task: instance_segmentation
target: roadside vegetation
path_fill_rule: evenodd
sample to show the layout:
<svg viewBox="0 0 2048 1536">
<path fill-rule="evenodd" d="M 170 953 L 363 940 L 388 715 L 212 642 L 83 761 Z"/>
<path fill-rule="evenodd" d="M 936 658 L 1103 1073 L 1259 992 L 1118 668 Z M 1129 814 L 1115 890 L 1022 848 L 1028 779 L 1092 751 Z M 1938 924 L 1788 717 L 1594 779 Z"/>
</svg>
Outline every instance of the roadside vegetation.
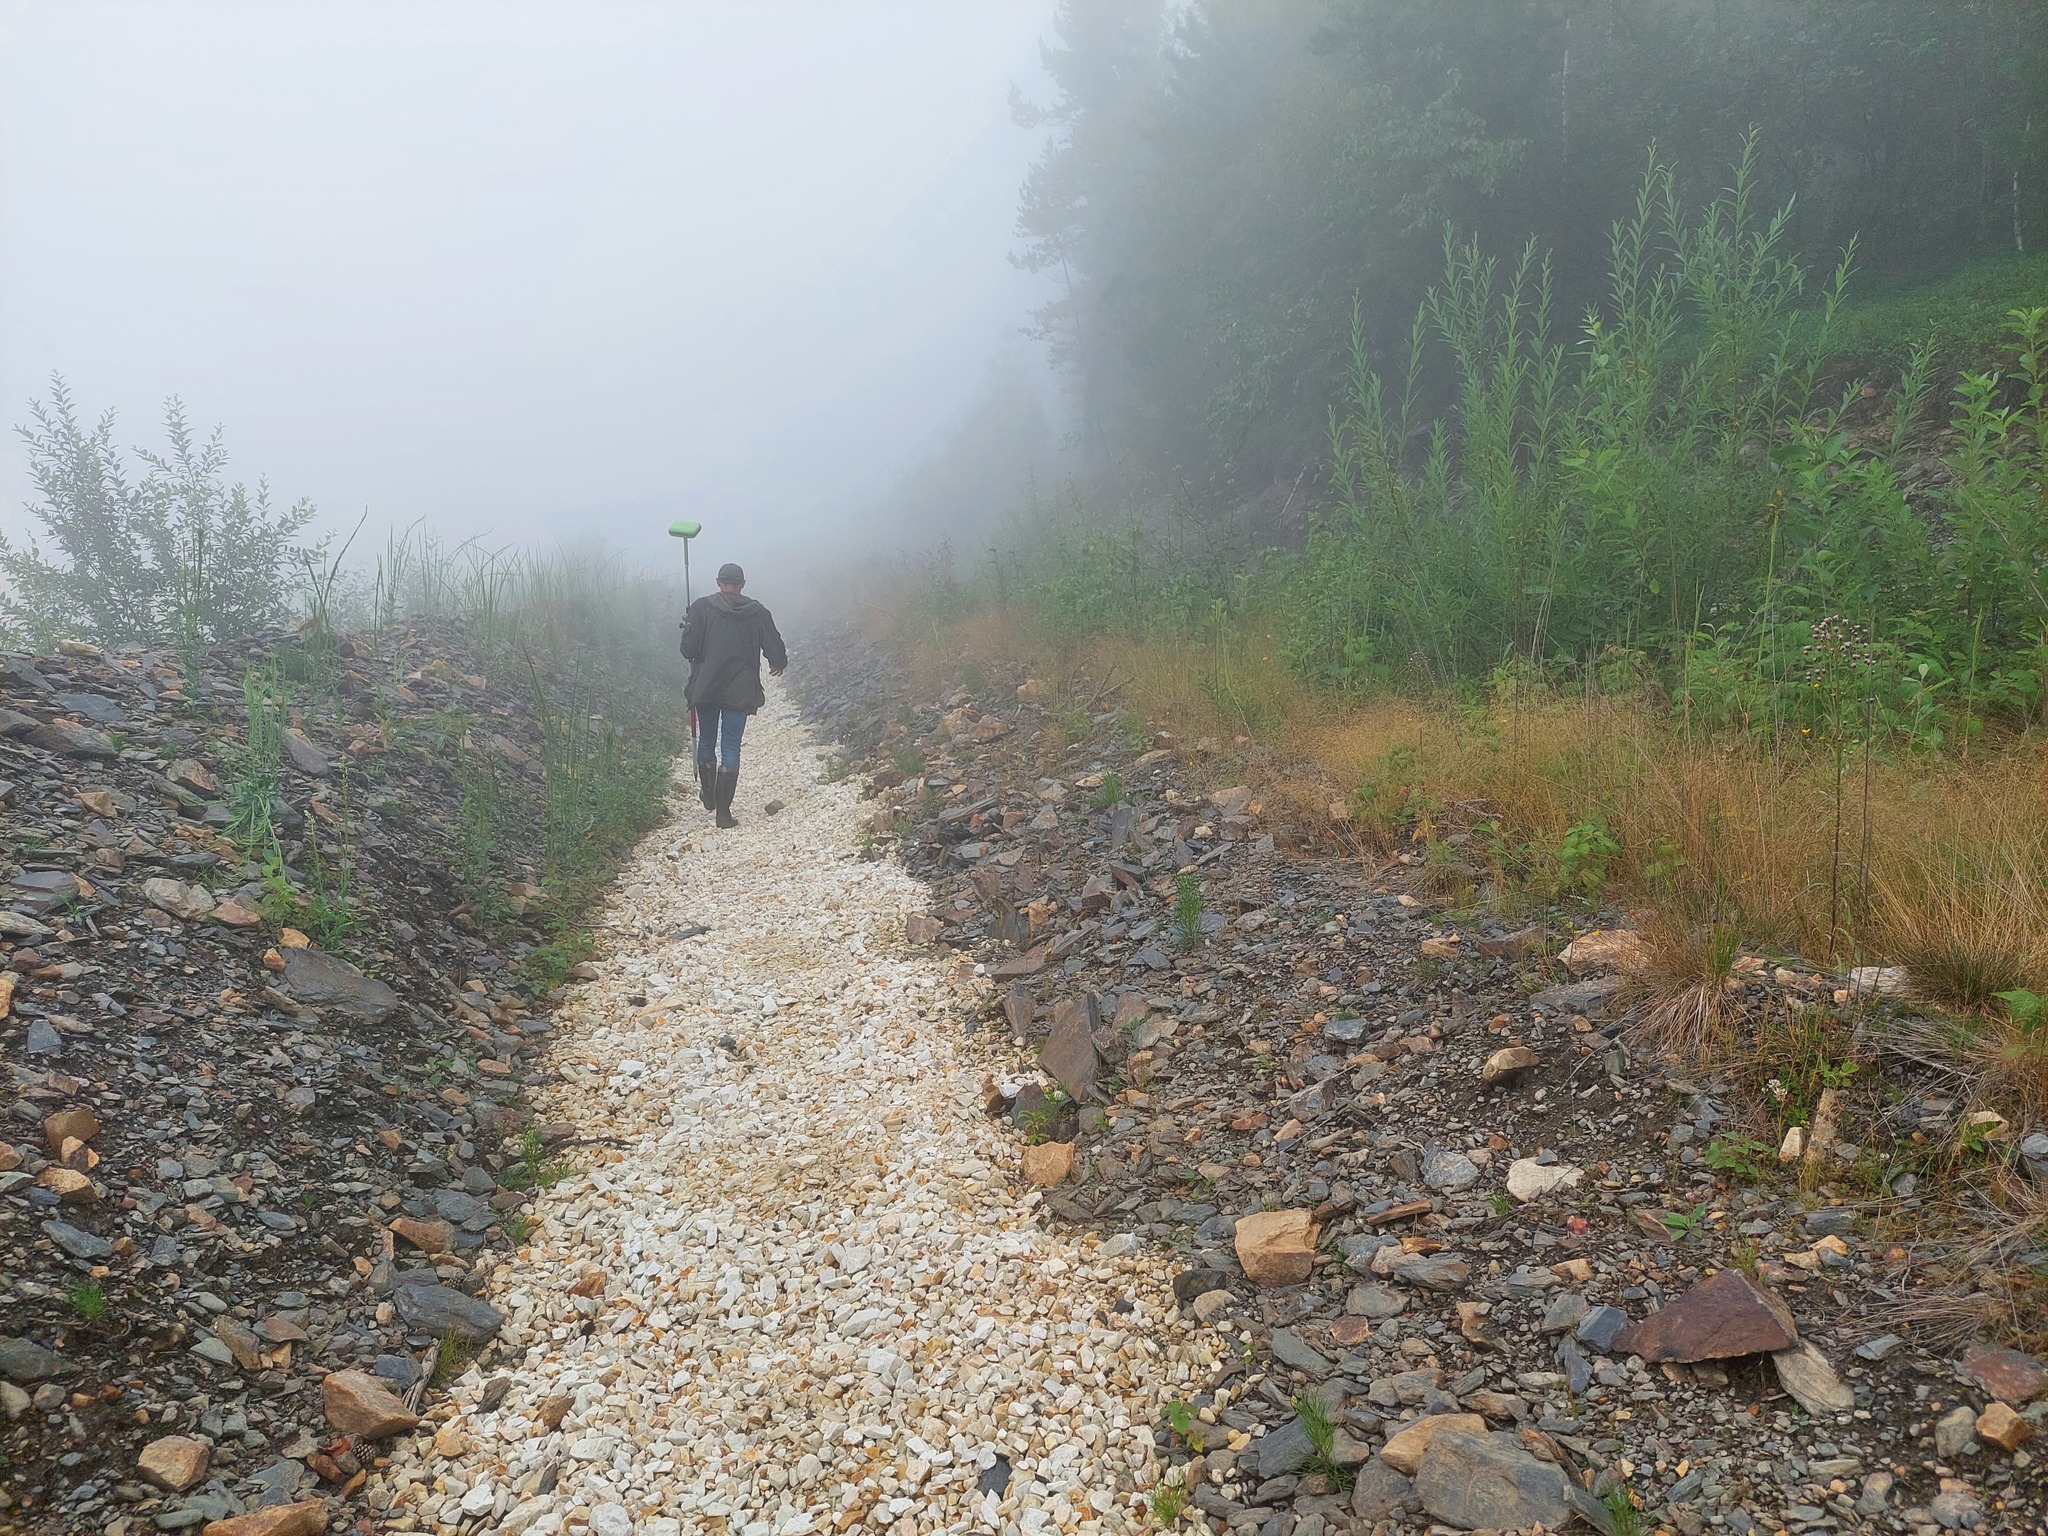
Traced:
<svg viewBox="0 0 2048 1536">
<path fill-rule="evenodd" d="M 0 546 L 0 643 L 46 649 L 63 640 L 176 648 L 200 701 L 215 658 L 262 634 L 274 640 L 244 672 L 239 710 L 214 702 L 227 765 L 228 835 L 264 873 L 263 917 L 344 953 L 359 926 L 351 895 L 356 811 L 377 796 L 375 760 L 338 764 L 331 819 L 287 827 L 278 786 L 291 731 L 335 702 L 339 656 L 377 660 L 385 750 L 411 754 L 457 784 L 463 919 L 531 946 L 527 969 L 547 986 L 590 953 L 583 915 L 628 850 L 663 814 L 670 763 L 686 734 L 681 668 L 671 645 L 681 592 L 628 573 L 622 560 L 591 551 L 526 552 L 444 540 L 417 526 L 364 551 L 357 536 L 310 540 L 311 504 L 277 505 L 266 486 L 230 482 L 222 432 L 199 439 L 176 400 L 165 406 L 166 449 L 123 459 L 111 412 L 88 424 L 61 378 L 19 432 L 30 450 L 33 538 Z M 423 674 L 447 681 L 449 640 L 473 663 L 522 691 L 544 745 L 537 761 L 511 746 L 488 712 L 449 708 L 426 734 L 407 727 L 396 707 Z"/>
<path fill-rule="evenodd" d="M 1819 271 L 1787 247 L 1788 212 L 1757 206 L 1752 144 L 1721 195 L 1689 211 L 1668 168 L 1654 162 L 1611 237 L 1606 299 L 1571 328 L 1557 318 L 1546 259 L 1533 245 L 1499 256 L 1455 236 L 1391 374 L 1354 334 L 1352 374 L 1329 412 L 1327 474 L 1300 547 L 1247 556 L 1181 523 L 1041 502 L 1019 516 L 979 570 L 962 576 L 950 555 L 907 571 L 878 623 L 932 669 L 1014 666 L 1098 701 L 1108 687 L 1139 722 L 1210 750 L 1221 784 L 1258 765 L 1301 839 L 1411 857 L 1445 901 L 1638 913 L 1665 1042 L 1690 1059 L 1726 1059 L 1737 1041 L 1720 989 L 1743 952 L 1799 956 L 1836 969 L 1893 964 L 1952 1021 L 1942 1050 L 2019 1114 L 2048 1104 L 2048 1033 L 2033 1002 L 2048 984 L 2048 593 L 2048 290 L 1985 325 L 1958 305 L 1984 278 L 1857 307 L 1853 252 Z M 1943 354 L 1956 337 L 1982 339 L 1981 351 Z"/>
</svg>

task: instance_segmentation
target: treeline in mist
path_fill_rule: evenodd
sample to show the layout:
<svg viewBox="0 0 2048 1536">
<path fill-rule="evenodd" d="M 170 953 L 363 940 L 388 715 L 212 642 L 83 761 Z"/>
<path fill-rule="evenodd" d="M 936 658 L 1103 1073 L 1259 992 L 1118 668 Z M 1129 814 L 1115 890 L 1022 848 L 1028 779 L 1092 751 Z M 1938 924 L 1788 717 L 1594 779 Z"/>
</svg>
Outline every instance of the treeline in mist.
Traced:
<svg viewBox="0 0 2048 1536">
<path fill-rule="evenodd" d="M 1608 223 L 1629 211 L 1650 148 L 1675 171 L 1679 200 L 1697 206 L 1719 191 L 1748 131 L 1757 130 L 1756 204 L 1794 203 L 1784 243 L 1826 261 L 1854 239 L 1866 287 L 1943 275 L 1972 257 L 2009 252 L 2041 223 L 2048 117 L 2048 18 L 2037 0 L 1515 0 L 1462 6 L 1415 0 L 1210 0 L 1180 8 L 1145 0 L 1089 0 L 1064 6 L 1046 61 L 1059 95 L 1022 115 L 1049 121 L 1055 136 L 1022 197 L 1023 262 L 1050 274 L 1058 294 L 1038 318 L 1076 388 L 1085 439 L 1158 483 L 1251 494 L 1322 453 L 1329 405 L 1345 388 L 1355 305 L 1369 350 L 1398 351 L 1423 290 L 1439 276 L 1445 223 L 1496 252 L 1533 242 L 1551 259 L 1556 313 L 1572 318 L 1605 294 Z"/>
<path fill-rule="evenodd" d="M 2048 22 L 2040 5 L 2007 0 L 1937 7 L 1878 0 L 1429 5 L 1408 0 L 1213 0 L 1180 8 L 1126 0 L 1065 6 L 1047 60 L 1059 96 L 1019 116 L 1055 129 L 1021 201 L 1022 262 L 1049 275 L 1054 296 L 1037 318 L 1071 394 L 1068 486 L 1033 484 L 980 579 L 952 601 L 1018 600 L 1069 633 L 1260 630 L 1304 680 L 1341 687 L 1462 685 L 1510 669 L 1576 686 L 1652 687 L 1696 719 L 1793 734 L 1849 697 L 1874 731 L 1930 745 L 1993 720 L 2034 720 L 2048 701 L 2048 513 L 2040 485 L 2048 434 L 2048 275 L 2041 147 L 2048 142 Z"/>
</svg>

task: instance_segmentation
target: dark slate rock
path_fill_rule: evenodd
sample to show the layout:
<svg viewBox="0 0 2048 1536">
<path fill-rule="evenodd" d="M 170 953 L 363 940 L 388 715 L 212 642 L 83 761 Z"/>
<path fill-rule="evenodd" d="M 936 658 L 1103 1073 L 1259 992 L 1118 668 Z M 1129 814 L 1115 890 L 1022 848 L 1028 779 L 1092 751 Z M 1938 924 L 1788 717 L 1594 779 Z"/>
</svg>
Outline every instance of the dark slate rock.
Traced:
<svg viewBox="0 0 2048 1536">
<path fill-rule="evenodd" d="M 1268 1480 L 1294 1473 L 1307 1464 L 1313 1455 L 1313 1446 L 1303 1421 L 1297 1416 L 1285 1425 L 1270 1432 L 1253 1443 L 1247 1450 L 1252 1460 L 1255 1476 L 1262 1480 Z M 1257 1503 L 1269 1501 L 1254 1496 Z"/>
<path fill-rule="evenodd" d="M 1039 1058 L 1040 1067 L 1058 1082 L 1077 1101 L 1093 1086 L 1100 1065 L 1093 1039 L 1094 1032 L 1100 1025 L 1099 1007 L 1093 994 L 1087 994 L 1062 1006 L 1056 1013 L 1050 1034 Z"/>
<path fill-rule="evenodd" d="M 1327 1374 L 1332 1365 L 1327 1357 L 1290 1330 L 1274 1329 L 1269 1338 L 1269 1347 L 1275 1358 L 1291 1368 L 1319 1376 Z"/>
<path fill-rule="evenodd" d="M 302 1486 L 311 1480 L 311 1474 L 300 1463 L 279 1457 L 250 1475 L 245 1503 L 251 1512 L 297 1501 Z"/>
<path fill-rule="evenodd" d="M 1362 1521 L 1378 1521 L 1406 1506 L 1414 1496 L 1414 1481 L 1376 1454 L 1358 1468 L 1352 1492 L 1351 1510 Z"/>
<path fill-rule="evenodd" d="M 28 870 L 15 875 L 0 894 L 13 910 L 37 916 L 45 915 L 79 898 L 80 890 L 77 878 L 66 870 Z"/>
<path fill-rule="evenodd" d="M 91 693 L 73 692 L 56 694 L 53 702 L 70 712 L 98 725 L 128 726 L 134 723 L 117 702 L 102 695 Z"/>
<path fill-rule="evenodd" d="M 87 1260 L 103 1259 L 112 1255 L 114 1246 L 109 1240 L 65 1222 L 53 1219 L 42 1222 L 42 1230 L 62 1249 L 76 1258 Z"/>
<path fill-rule="evenodd" d="M 1540 1523 L 1547 1530 L 1561 1529 L 1575 1513 L 1566 1473 L 1553 1463 L 1542 1462 L 1498 1437 L 1445 1428 L 1432 1439 L 1415 1477 L 1415 1494 L 1427 1512 L 1439 1520 L 1464 1529 L 1525 1530 Z"/>
<path fill-rule="evenodd" d="M 25 738 L 33 746 L 65 757 L 113 759 L 119 756 L 119 749 L 109 737 L 91 728 L 73 725 L 63 721 L 52 721 L 42 724 Z"/>
<path fill-rule="evenodd" d="M 0 1374 L 15 1382 L 25 1384 L 36 1383 L 67 1372 L 70 1364 L 57 1354 L 30 1340 L 18 1338 L 0 1338 Z"/>
<path fill-rule="evenodd" d="M 380 1021 L 399 1006 L 399 996 L 386 983 L 365 975 L 344 960 L 312 948 L 284 949 L 286 987 L 298 1001 L 316 1007 L 333 1007 L 370 1022 Z"/>
<path fill-rule="evenodd" d="M 1601 1012 L 1609 1000 L 1626 985 L 1625 979 L 1617 975 L 1609 975 L 1578 982 L 1551 987 L 1538 992 L 1530 998 L 1530 1006 L 1545 1012 L 1595 1014 Z"/>
<path fill-rule="evenodd" d="M 1230 1278 L 1225 1271 L 1208 1268 L 1196 1268 L 1183 1271 L 1174 1277 L 1172 1288 L 1177 1303 L 1185 1306 L 1199 1296 L 1215 1290 L 1227 1288 Z"/>
<path fill-rule="evenodd" d="M 452 1337 L 462 1342 L 481 1343 L 496 1335 L 505 1320 L 503 1314 L 486 1302 L 438 1284 L 400 1284 L 392 1294 L 397 1311 L 410 1330 L 438 1337 Z"/>
<path fill-rule="evenodd" d="M 443 1219 L 458 1224 L 466 1224 L 482 1219 L 486 1224 L 494 1218 L 489 1203 L 463 1190 L 441 1189 L 433 1193 L 433 1205 L 437 1215 Z"/>
<path fill-rule="evenodd" d="M 1615 1338 L 1628 1323 L 1627 1313 L 1620 1308 L 1610 1305 L 1601 1305 L 1588 1312 L 1575 1329 L 1575 1337 L 1582 1342 L 1591 1345 L 1597 1353 L 1605 1354 L 1609 1352 Z"/>
</svg>

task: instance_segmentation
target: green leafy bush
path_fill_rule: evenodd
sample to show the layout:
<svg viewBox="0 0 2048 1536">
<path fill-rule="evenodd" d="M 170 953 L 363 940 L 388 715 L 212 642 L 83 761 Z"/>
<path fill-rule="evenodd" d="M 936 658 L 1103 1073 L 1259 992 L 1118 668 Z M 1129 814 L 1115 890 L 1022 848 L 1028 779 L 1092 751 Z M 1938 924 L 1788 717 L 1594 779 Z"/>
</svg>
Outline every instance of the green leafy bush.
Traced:
<svg viewBox="0 0 2048 1536">
<path fill-rule="evenodd" d="M 52 377 L 50 400 L 31 403 L 32 425 L 19 428 L 36 497 L 25 509 L 40 531 L 22 548 L 0 534 L 0 617 L 40 645 L 70 636 L 105 643 L 152 642 L 204 647 L 289 619 L 303 563 L 321 547 L 299 542 L 315 511 L 307 500 L 282 509 L 272 503 L 267 485 L 226 482 L 227 456 L 221 431 L 199 439 L 175 398 L 164 407 L 165 452 L 138 451 L 140 474 L 123 461 L 110 411 L 88 427 L 62 377 Z"/>
</svg>

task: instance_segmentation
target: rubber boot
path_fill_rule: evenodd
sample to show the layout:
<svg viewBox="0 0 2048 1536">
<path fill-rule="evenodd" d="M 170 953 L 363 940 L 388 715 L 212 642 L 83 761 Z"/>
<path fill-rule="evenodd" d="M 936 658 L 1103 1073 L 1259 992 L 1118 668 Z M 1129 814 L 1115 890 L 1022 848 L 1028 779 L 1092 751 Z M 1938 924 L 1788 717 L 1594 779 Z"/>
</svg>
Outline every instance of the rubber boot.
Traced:
<svg viewBox="0 0 2048 1536">
<path fill-rule="evenodd" d="M 716 779 L 716 825 L 721 828 L 733 828 L 739 825 L 731 810 L 739 776 L 739 770 L 719 768 Z"/>
<path fill-rule="evenodd" d="M 695 765 L 701 804 L 706 811 L 716 810 L 715 774 L 715 759 L 699 757 L 695 759 Z"/>
</svg>

